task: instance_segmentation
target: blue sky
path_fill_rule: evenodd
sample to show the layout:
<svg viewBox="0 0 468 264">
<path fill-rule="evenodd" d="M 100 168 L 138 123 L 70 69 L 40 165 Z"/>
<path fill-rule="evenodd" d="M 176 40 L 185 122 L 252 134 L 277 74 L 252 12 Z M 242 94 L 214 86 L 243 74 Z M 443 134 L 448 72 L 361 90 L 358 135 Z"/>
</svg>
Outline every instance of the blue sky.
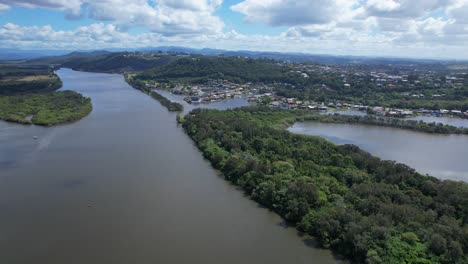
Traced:
<svg viewBox="0 0 468 264">
<path fill-rule="evenodd" d="M 233 50 L 243 49 L 273 51 L 284 51 L 349 55 L 418 57 L 439 58 L 468 58 L 468 0 L 261 0 L 94 0 L 0 0 L 0 48 L 45 49 L 83 49 L 132 48 L 167 45 L 184 46 L 198 48 L 219 48 Z"/>
</svg>

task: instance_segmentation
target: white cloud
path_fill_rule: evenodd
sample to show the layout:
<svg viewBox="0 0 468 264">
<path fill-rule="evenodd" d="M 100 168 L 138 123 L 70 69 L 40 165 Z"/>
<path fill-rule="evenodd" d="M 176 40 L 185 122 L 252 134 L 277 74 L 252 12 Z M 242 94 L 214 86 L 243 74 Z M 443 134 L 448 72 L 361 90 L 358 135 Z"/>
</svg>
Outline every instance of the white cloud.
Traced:
<svg viewBox="0 0 468 264">
<path fill-rule="evenodd" d="M 425 0 L 421 1 L 409 0 L 367 0 L 364 5 L 368 16 L 386 17 L 407 18 L 414 18 L 421 17 L 435 11 L 440 8 L 445 8 L 451 4 L 456 0 Z"/>
<path fill-rule="evenodd" d="M 351 12 L 353 5 L 358 2 L 354 0 L 317 0 L 313 1 L 305 0 L 265 0 L 261 1 L 253 0 L 246 0 L 231 7 L 233 11 L 239 12 L 245 15 L 245 21 L 249 23 L 255 23 L 259 22 L 274 26 L 292 26 L 312 24 L 325 24 L 337 20 Z"/>
<path fill-rule="evenodd" d="M 64 11 L 68 14 L 76 16 L 79 15 L 83 1 L 81 0 L 0 0 L 0 4 L 7 6 L 19 6 L 29 8 L 43 8 L 56 9 Z"/>
<path fill-rule="evenodd" d="M 182 34 L 200 34 L 198 33 L 211 34 L 218 33 L 223 29 L 224 25 L 221 19 L 213 14 L 221 4 L 223 0 L 161 0 L 157 1 L 139 0 L 34 0 L 0 0 L 0 4 L 6 7 L 13 6 L 20 6 L 28 8 L 45 8 L 61 10 L 65 12 L 68 17 L 78 17 L 81 15 L 87 15 L 91 18 L 100 21 L 112 21 L 122 28 L 127 28 L 137 26 L 143 26 L 154 32 L 167 35 Z"/>
<path fill-rule="evenodd" d="M 173 45 L 200 48 L 204 47 L 239 50 L 239 49 L 340 54 L 371 55 L 450 57 L 468 56 L 466 45 L 468 41 L 468 0 L 313 0 L 244 0 L 230 9 L 243 14 L 246 22 L 287 27 L 282 34 L 266 35 L 259 34 L 243 35 L 234 30 L 226 32 L 223 21 L 214 13 L 222 5 L 222 0 L 69 0 L 0 0 L 0 13 L 15 5 L 30 8 L 47 8 L 60 10 L 69 16 L 86 16 L 105 23 L 96 23 L 71 30 L 55 30 L 52 26 L 32 27 L 25 27 L 9 23 L 0 28 L 0 47 L 81 49 L 132 48 L 166 45 Z M 142 27 L 148 29 L 147 33 L 131 34 L 126 30 L 132 27 Z"/>
<path fill-rule="evenodd" d="M 11 8 L 9 6 L 4 4 L 0 3 L 0 14 L 5 11 L 9 10 Z"/>
<path fill-rule="evenodd" d="M 368 0 L 367 3 L 367 7 L 370 7 L 375 9 L 375 10 L 388 12 L 391 11 L 397 10 L 401 5 L 399 2 L 392 0 Z"/>
</svg>

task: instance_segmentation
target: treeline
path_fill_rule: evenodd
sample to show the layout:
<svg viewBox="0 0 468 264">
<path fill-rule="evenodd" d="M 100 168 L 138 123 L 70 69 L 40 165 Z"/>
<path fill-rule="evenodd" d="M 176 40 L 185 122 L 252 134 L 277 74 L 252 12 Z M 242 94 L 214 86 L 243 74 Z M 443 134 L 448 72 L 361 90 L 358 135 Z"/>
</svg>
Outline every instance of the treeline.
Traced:
<svg viewBox="0 0 468 264">
<path fill-rule="evenodd" d="M 8 121 L 26 124 L 32 124 L 48 126 L 71 122 L 78 120 L 89 114 L 92 110 L 91 99 L 84 97 L 80 94 L 73 91 L 62 91 L 60 92 L 33 93 L 5 96 L 0 96 L 0 119 Z"/>
<path fill-rule="evenodd" d="M 149 95 L 153 98 L 157 100 L 170 111 L 175 111 L 180 112 L 184 110 L 184 108 L 182 104 L 176 102 L 172 102 L 168 99 L 160 94 L 148 88 L 144 82 L 135 78 L 133 75 L 126 74 L 125 77 L 126 82 L 132 86 L 133 87 Z"/>
<path fill-rule="evenodd" d="M 157 100 L 170 111 L 173 111 L 180 112 L 184 110 L 184 108 L 182 104 L 176 102 L 172 102 L 168 99 L 160 94 L 154 91 L 153 91 L 150 93 L 151 97 L 152 97 Z"/>
<path fill-rule="evenodd" d="M 56 90 L 62 87 L 62 82 L 55 74 L 50 76 L 50 80 L 30 81 L 26 82 L 10 81 L 0 81 L 0 95 L 7 95 L 22 94 L 36 92 L 51 92 Z"/>
<path fill-rule="evenodd" d="M 192 56 L 177 60 L 165 66 L 152 69 L 136 76 L 137 79 L 144 80 L 156 80 L 161 83 L 181 82 L 190 83 L 203 83 L 213 79 L 222 79 L 237 83 L 250 82 L 263 82 L 268 83 L 282 81 L 289 82 L 294 80 L 294 73 L 290 73 L 290 68 L 281 66 L 270 60 L 233 57 L 228 57 Z"/>
<path fill-rule="evenodd" d="M 54 92 L 62 86 L 62 82 L 58 76 L 52 71 L 52 68 L 46 65 L 26 64 L 4 64 L 0 66 L 0 119 L 8 121 L 26 124 L 32 124 L 48 126 L 75 121 L 89 114 L 92 110 L 91 99 L 85 97 L 78 93 L 71 91 Z"/>
<path fill-rule="evenodd" d="M 330 248 L 357 263 L 468 263 L 468 184 L 424 176 L 405 165 L 379 159 L 353 145 L 337 146 L 321 138 L 294 134 L 276 128 L 295 121 L 292 113 L 267 108 L 251 107 L 225 111 L 196 109 L 180 120 L 185 130 L 214 167 L 222 171 L 226 179 L 241 187 L 256 201 L 278 213 L 301 231 L 317 238 L 323 247 Z"/>
<path fill-rule="evenodd" d="M 309 115 L 299 118 L 299 120 L 326 123 L 339 123 L 360 124 L 378 126 L 392 127 L 429 133 L 444 134 L 464 134 L 468 135 L 468 128 L 457 127 L 440 123 L 428 123 L 421 121 L 400 119 L 396 118 L 380 117 L 371 115 L 361 116 L 354 116 L 348 115 L 334 114 L 332 115 Z"/>
<path fill-rule="evenodd" d="M 5 64 L 0 66 L 0 96 L 5 95 L 21 94 L 35 92 L 49 92 L 54 91 L 62 87 L 62 83 L 59 77 L 52 71 L 50 67 L 43 65 L 29 65 Z"/>
<path fill-rule="evenodd" d="M 162 55 L 139 53 L 111 53 L 97 56 L 98 57 L 80 56 L 78 57 L 74 56 L 68 59 L 66 59 L 61 63 L 62 67 L 70 68 L 75 70 L 93 72 L 111 72 L 109 73 L 142 71 L 165 65 L 179 58 L 174 55 Z"/>
</svg>

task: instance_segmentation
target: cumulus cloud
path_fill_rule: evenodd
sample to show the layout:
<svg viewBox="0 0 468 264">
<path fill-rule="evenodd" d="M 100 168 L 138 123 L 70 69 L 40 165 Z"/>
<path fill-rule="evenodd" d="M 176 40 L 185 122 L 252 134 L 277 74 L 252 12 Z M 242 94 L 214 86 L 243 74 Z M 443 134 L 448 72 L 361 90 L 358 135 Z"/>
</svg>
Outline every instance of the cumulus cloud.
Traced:
<svg viewBox="0 0 468 264">
<path fill-rule="evenodd" d="M 252 0 L 246 0 L 231 7 L 233 11 L 239 12 L 245 15 L 245 21 L 251 23 L 259 22 L 274 26 L 292 26 L 310 24 L 323 24 L 338 20 L 352 10 L 353 5 L 358 2 L 354 0 L 318 0 L 314 1 L 304 0 L 266 0 L 262 1 Z"/>
<path fill-rule="evenodd" d="M 223 0 L 160 0 L 156 1 L 140 0 L 35 0 L 0 0 L 0 12 L 2 4 L 5 8 L 12 6 L 19 6 L 29 8 L 44 8 L 55 9 L 64 11 L 67 17 L 77 17 L 86 15 L 93 19 L 100 21 L 111 21 L 123 28 L 127 28 L 137 26 L 147 27 L 151 31 L 166 35 L 183 34 L 196 34 L 200 33 L 209 34 L 217 33 L 222 30 L 224 25 L 221 19 L 213 14 L 221 4 Z"/>
<path fill-rule="evenodd" d="M 54 30 L 52 26 L 26 27 L 9 23 L 0 28 L 0 47 L 89 49 L 112 48 L 132 48 L 165 45 L 171 45 L 228 49 L 239 49 L 344 54 L 375 55 L 392 55 L 419 54 L 418 56 L 433 56 L 435 52 L 446 54 L 468 54 L 465 46 L 468 41 L 468 0 L 313 0 L 243 0 L 232 6 L 231 10 L 242 14 L 246 23 L 259 23 L 273 27 L 286 27 L 283 33 L 274 35 L 255 34 L 245 35 L 233 30 L 226 32 L 223 21 L 216 13 L 223 3 L 221 0 L 35 0 L 0 0 L 0 12 L 8 10 L 11 6 L 19 6 L 27 8 L 45 8 L 63 11 L 67 17 L 75 17 L 86 16 L 99 22 L 71 30 Z M 148 33 L 132 34 L 127 29 L 133 27 L 146 28 Z"/>
<path fill-rule="evenodd" d="M 0 0 L 0 4 L 8 7 L 13 6 L 19 6 L 29 8 L 43 8 L 56 9 L 64 11 L 69 15 L 78 16 L 81 11 L 81 6 L 83 2 L 82 0 Z"/>
<path fill-rule="evenodd" d="M 9 10 L 11 8 L 9 6 L 4 4 L 0 3 L 0 14 L 5 11 Z"/>
</svg>

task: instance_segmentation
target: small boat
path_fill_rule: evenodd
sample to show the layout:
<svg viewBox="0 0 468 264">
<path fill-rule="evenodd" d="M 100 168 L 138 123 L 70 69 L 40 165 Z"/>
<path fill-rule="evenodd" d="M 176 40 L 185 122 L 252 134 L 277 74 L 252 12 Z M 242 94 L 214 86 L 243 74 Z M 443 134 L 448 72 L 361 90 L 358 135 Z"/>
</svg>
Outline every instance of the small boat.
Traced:
<svg viewBox="0 0 468 264">
<path fill-rule="evenodd" d="M 33 139 L 37 140 L 38 138 L 38 136 L 33 136 Z"/>
</svg>

